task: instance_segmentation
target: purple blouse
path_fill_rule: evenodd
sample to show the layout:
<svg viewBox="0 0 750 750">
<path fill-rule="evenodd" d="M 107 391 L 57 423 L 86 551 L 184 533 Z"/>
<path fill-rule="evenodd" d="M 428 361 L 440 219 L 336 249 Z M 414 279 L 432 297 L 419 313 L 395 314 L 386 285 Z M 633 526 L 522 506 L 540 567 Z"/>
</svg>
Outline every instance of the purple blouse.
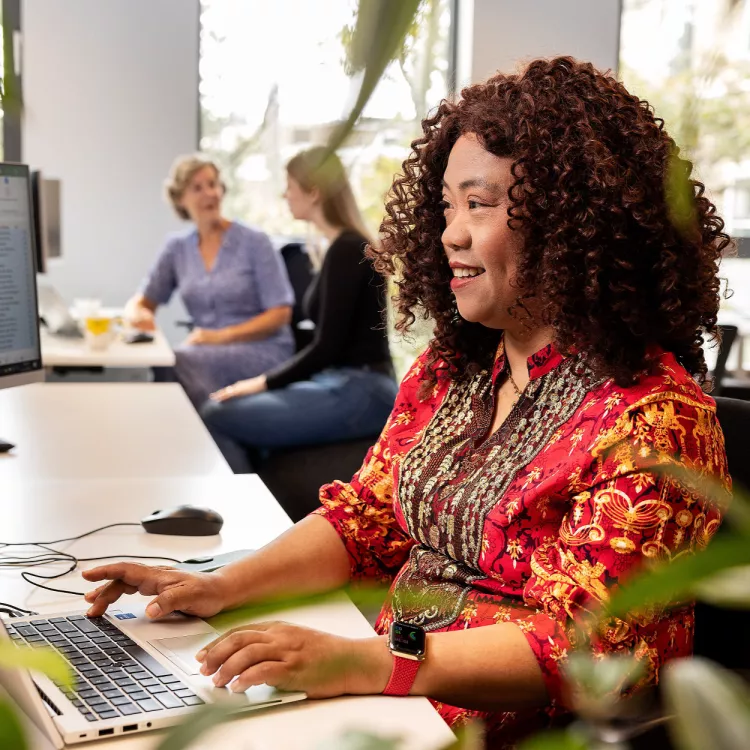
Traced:
<svg viewBox="0 0 750 750">
<path fill-rule="evenodd" d="M 175 290 L 179 292 L 195 325 L 207 329 L 218 329 L 244 322 L 274 307 L 294 305 L 294 295 L 282 257 L 273 248 L 267 234 L 233 221 L 226 231 L 213 268 L 207 271 L 199 249 L 197 229 L 170 236 L 143 285 L 140 292 L 155 305 L 167 304 Z M 179 367 L 182 359 L 189 359 L 193 370 L 197 369 L 203 391 L 223 387 L 240 379 L 253 376 L 279 365 L 294 354 L 294 341 L 290 326 L 284 326 L 264 340 L 212 346 L 197 346 L 183 345 L 177 349 Z"/>
</svg>

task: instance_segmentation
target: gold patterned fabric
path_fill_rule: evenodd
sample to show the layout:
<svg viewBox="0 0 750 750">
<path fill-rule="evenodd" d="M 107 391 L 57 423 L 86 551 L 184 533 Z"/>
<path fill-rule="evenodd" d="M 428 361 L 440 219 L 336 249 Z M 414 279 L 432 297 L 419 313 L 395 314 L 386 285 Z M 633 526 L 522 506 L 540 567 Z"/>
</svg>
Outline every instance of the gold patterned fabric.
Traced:
<svg viewBox="0 0 750 750">
<path fill-rule="evenodd" d="M 718 526 L 721 514 L 684 484 L 684 478 L 660 471 L 672 465 L 718 480 L 724 494 L 730 490 L 722 435 L 712 402 L 668 352 L 660 355 L 653 373 L 629 389 L 595 376 L 581 355 L 562 357 L 551 345 L 528 359 L 530 383 L 504 424 L 490 436 L 495 391 L 506 376 L 505 356 L 500 346 L 493 368 L 458 384 L 443 370 L 429 399 L 417 398 L 425 358 L 420 358 L 404 379 L 393 411 L 383 433 L 350 483 L 337 482 L 321 489 L 321 511 L 342 537 L 350 556 L 353 577 L 392 581 L 391 593 L 376 628 L 384 633 L 393 619 L 408 620 L 434 632 L 513 622 L 522 630 L 539 663 L 552 701 L 544 711 L 482 714 L 490 732 L 490 746 L 500 746 L 554 716 L 564 705 L 564 686 L 559 670 L 586 618 L 618 585 L 651 560 L 671 559 L 705 545 Z M 645 681 L 656 681 L 663 661 L 692 652 L 692 606 L 686 605 L 610 623 L 599 633 L 589 634 L 596 653 L 636 652 L 648 667 Z M 452 724 L 461 723 L 477 713 L 439 704 L 442 715 Z"/>
</svg>

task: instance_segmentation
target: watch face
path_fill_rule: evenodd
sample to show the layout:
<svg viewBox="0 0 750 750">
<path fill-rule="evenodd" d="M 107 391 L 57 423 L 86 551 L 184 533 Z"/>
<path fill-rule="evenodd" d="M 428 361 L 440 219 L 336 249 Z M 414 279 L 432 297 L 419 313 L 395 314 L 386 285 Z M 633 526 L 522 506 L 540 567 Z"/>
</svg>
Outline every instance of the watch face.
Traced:
<svg viewBox="0 0 750 750">
<path fill-rule="evenodd" d="M 415 655 L 421 655 L 425 653 L 425 648 L 426 638 L 425 631 L 419 627 L 400 622 L 393 622 L 390 628 L 389 637 L 389 647 L 393 650 Z"/>
</svg>

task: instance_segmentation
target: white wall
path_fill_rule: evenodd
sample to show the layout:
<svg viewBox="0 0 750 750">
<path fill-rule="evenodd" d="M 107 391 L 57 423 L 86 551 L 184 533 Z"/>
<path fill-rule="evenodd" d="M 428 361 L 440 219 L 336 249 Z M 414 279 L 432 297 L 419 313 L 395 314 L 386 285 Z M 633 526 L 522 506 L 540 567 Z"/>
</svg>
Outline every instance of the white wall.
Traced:
<svg viewBox="0 0 750 750">
<path fill-rule="evenodd" d="M 182 226 L 162 199 L 161 186 L 175 155 L 196 150 L 198 139 L 199 0 L 22 0 L 22 66 L 25 107 L 23 130 L 23 160 L 62 182 L 63 259 L 50 261 L 48 277 L 69 301 L 78 296 L 99 297 L 108 305 L 120 305 L 132 294 L 149 267 L 169 231 Z M 183 314 L 174 304 L 161 318 L 169 334 L 171 318 Z"/>
<path fill-rule="evenodd" d="M 568 55 L 591 62 L 599 68 L 617 70 L 618 59 L 621 0 L 508 0 L 462 0 L 464 29 L 468 23 L 472 29 L 470 54 L 463 53 L 461 58 L 465 61 L 458 71 L 459 84 L 483 80 L 498 71 L 511 72 L 521 63 L 537 57 Z"/>
</svg>

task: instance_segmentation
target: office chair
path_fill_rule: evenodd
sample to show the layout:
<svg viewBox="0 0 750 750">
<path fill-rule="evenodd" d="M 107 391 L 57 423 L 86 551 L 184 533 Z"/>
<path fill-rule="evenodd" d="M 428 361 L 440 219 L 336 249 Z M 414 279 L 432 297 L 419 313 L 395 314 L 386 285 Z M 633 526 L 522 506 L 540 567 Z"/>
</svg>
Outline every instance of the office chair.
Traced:
<svg viewBox="0 0 750 750">
<path fill-rule="evenodd" d="M 750 611 L 737 609 L 724 609 L 698 601 L 695 613 L 695 633 L 694 654 L 703 656 L 750 678 L 750 640 L 747 636 L 750 632 Z M 750 464 L 748 452 L 748 437 L 750 433 L 750 402 L 726 397 L 716 397 L 718 420 L 724 433 L 728 465 L 734 488 L 750 492 Z M 719 529 L 718 536 L 728 531 L 724 523 Z"/>
<path fill-rule="evenodd" d="M 348 481 L 360 467 L 368 451 L 377 440 L 378 434 L 366 438 L 327 444 L 273 450 L 268 457 L 254 464 L 260 477 L 285 511 L 295 523 L 319 507 L 319 488 L 335 480 Z"/>
<path fill-rule="evenodd" d="M 721 325 L 717 327 L 721 330 L 721 342 L 716 363 L 712 374 L 714 379 L 714 389 L 712 393 L 713 397 L 720 396 L 726 374 L 726 366 L 732 346 L 738 334 L 738 330 L 737 326 L 731 325 Z"/>
<path fill-rule="evenodd" d="M 750 378 L 744 377 L 733 377 L 726 373 L 726 364 L 728 356 L 734 343 L 740 335 L 737 326 L 729 325 L 719 325 L 722 335 L 722 341 L 713 374 L 715 384 L 712 396 L 723 396 L 737 399 L 750 400 Z"/>
<path fill-rule="evenodd" d="M 314 327 L 308 327 L 304 326 L 305 317 L 302 308 L 305 295 L 311 283 L 316 276 L 309 256 L 301 243 L 289 243 L 279 249 L 286 266 L 287 273 L 295 295 L 295 301 L 292 311 L 291 327 L 295 338 L 295 345 L 298 352 L 311 343 L 314 333 Z"/>
</svg>

